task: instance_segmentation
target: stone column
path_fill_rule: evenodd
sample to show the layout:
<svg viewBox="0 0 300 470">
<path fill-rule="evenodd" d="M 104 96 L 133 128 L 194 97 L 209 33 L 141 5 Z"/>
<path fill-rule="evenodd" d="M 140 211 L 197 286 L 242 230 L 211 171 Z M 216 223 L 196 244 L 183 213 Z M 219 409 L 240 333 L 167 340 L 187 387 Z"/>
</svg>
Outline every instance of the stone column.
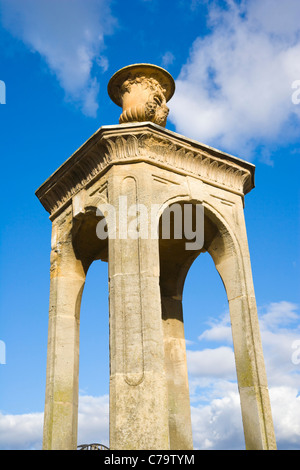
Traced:
<svg viewBox="0 0 300 470">
<path fill-rule="evenodd" d="M 164 333 L 165 365 L 168 383 L 168 397 L 170 444 L 171 450 L 189 450 L 193 449 L 193 445 L 191 417 L 189 391 L 185 340 L 183 320 L 182 301 L 171 296 L 166 296 L 162 298 L 162 313 Z"/>
<path fill-rule="evenodd" d="M 246 449 L 251 450 L 274 450 L 276 446 L 267 381 L 260 334 L 251 268 L 249 251 L 242 204 L 241 203 L 237 216 L 237 223 L 232 222 L 232 227 L 235 231 L 235 239 L 227 232 L 219 233 L 213 241 L 209 249 L 226 288 L 230 313 L 237 375 L 240 397 Z"/>
<path fill-rule="evenodd" d="M 71 232 L 72 222 L 72 212 L 70 208 L 53 221 L 51 251 L 51 269 L 49 319 L 47 369 L 43 446 L 44 450 L 69 450 L 76 449 L 77 443 L 78 395 L 79 335 L 79 319 L 81 298 L 85 280 L 85 273 L 80 262 L 76 257 L 73 249 Z"/>
<path fill-rule="evenodd" d="M 169 449 L 168 404 L 167 387 L 164 366 L 164 355 L 159 278 L 159 251 L 158 240 L 135 238 L 133 233 L 126 237 L 126 231 L 119 226 L 115 238 L 109 240 L 110 358 L 110 449 L 160 450 Z M 150 199 L 147 193 L 147 184 L 143 179 L 143 172 L 137 173 L 129 166 L 124 166 L 123 172 L 112 170 L 112 176 L 109 182 L 110 203 L 117 209 L 117 221 L 121 216 L 125 221 L 124 207 L 119 209 L 119 196 L 126 197 L 127 208 L 137 203 L 145 205 L 150 210 Z M 132 213 L 127 220 L 130 224 L 134 218 Z"/>
</svg>

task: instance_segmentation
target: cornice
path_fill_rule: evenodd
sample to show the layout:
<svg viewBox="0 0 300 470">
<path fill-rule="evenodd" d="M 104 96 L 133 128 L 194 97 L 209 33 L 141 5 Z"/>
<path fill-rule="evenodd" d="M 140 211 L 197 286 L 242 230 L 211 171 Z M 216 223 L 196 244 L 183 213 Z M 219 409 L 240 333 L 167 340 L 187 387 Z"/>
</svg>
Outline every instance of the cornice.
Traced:
<svg viewBox="0 0 300 470">
<path fill-rule="evenodd" d="M 91 184 L 109 169 L 112 165 L 144 161 L 180 174 L 193 176 L 207 183 L 244 196 L 254 187 L 254 175 L 255 167 L 250 163 L 166 129 L 151 122 L 145 123 L 134 123 L 102 127 L 93 135 L 40 186 L 36 194 L 43 206 L 50 214 L 52 218 L 69 203 L 77 192 Z"/>
</svg>

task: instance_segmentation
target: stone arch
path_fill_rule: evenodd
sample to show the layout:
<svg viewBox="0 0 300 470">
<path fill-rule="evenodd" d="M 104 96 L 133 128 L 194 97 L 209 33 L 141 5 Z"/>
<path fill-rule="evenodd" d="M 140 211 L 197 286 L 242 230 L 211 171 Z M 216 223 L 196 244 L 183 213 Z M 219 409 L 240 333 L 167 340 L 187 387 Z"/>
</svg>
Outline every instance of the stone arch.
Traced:
<svg viewBox="0 0 300 470">
<path fill-rule="evenodd" d="M 204 246 L 199 250 L 192 253 L 185 251 L 185 239 L 179 240 L 172 239 L 164 241 L 160 239 L 160 283 L 165 355 L 165 367 L 167 376 L 169 403 L 169 428 L 171 449 L 179 449 L 185 442 L 185 448 L 190 448 L 192 440 L 190 417 L 190 409 L 183 321 L 182 296 L 186 276 L 192 264 L 201 252 L 207 251 L 211 256 L 223 283 L 229 304 L 237 375 L 245 439 L 247 449 L 272 448 L 275 444 L 266 377 L 256 307 L 247 241 L 242 227 L 234 219 L 228 220 L 210 202 L 204 201 Z M 190 199 L 190 203 L 195 204 L 203 202 Z M 179 204 L 180 197 L 168 202 L 172 204 L 175 200 Z M 164 210 L 168 206 L 164 203 Z M 186 198 L 181 198 L 186 203 Z"/>
<path fill-rule="evenodd" d="M 98 205 L 92 204 L 90 203 L 85 207 L 84 212 L 79 215 L 74 221 L 72 229 L 72 238 L 74 250 L 77 256 L 83 263 L 87 272 L 88 269 L 92 262 L 97 260 L 108 261 L 108 236 L 104 239 L 99 238 L 97 234 L 97 225 L 104 222 L 104 225 L 107 225 L 108 229 L 109 221 L 99 209 Z"/>
<path fill-rule="evenodd" d="M 72 230 L 72 243 L 75 255 L 81 262 L 85 271 L 85 279 L 76 302 L 76 310 L 80 327 L 79 337 L 81 338 L 83 329 L 82 312 L 85 291 L 89 284 L 92 265 L 101 262 L 108 263 L 108 250 L 109 238 L 108 234 L 110 230 L 114 231 L 113 221 L 105 212 L 105 208 L 109 208 L 106 197 L 98 196 L 86 198 L 86 201 L 80 213 L 73 219 Z M 98 237 L 97 225 L 100 223 L 107 226 L 107 237 L 102 239 Z M 79 365 L 77 374 L 79 383 L 80 376 Z M 108 295 L 108 278 L 105 290 Z M 109 364 L 109 346 L 107 352 Z M 107 319 L 107 324 L 109 324 L 109 319 Z M 98 357 L 97 363 L 101 357 Z M 101 309 L 100 303 L 98 308 Z M 100 373 L 98 368 L 97 374 Z M 82 350 L 80 355 L 82 356 Z M 87 318 L 85 323 L 87 323 Z"/>
</svg>

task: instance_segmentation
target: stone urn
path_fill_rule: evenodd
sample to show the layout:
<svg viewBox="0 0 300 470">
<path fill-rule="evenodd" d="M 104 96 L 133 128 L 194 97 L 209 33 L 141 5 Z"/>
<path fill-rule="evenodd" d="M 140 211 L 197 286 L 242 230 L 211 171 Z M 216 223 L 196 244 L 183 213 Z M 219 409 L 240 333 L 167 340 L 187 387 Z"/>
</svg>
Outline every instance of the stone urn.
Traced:
<svg viewBox="0 0 300 470">
<path fill-rule="evenodd" d="M 165 127 L 169 110 L 166 104 L 174 94 L 175 88 L 175 82 L 171 75 L 163 68 L 150 64 L 133 64 L 119 70 L 113 75 L 108 84 L 108 93 L 113 102 L 122 108 L 122 113 L 119 119 L 119 123 L 151 121 L 161 126 Z"/>
</svg>

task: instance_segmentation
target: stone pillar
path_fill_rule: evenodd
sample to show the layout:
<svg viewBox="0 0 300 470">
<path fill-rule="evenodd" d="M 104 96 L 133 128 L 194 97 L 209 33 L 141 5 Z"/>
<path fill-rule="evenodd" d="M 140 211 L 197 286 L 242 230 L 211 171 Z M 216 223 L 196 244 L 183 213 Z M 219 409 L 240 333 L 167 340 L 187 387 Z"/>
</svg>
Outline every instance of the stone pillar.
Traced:
<svg viewBox="0 0 300 470">
<path fill-rule="evenodd" d="M 162 313 L 164 333 L 165 365 L 168 383 L 168 398 L 169 420 L 170 444 L 170 449 L 175 450 L 189 450 L 193 449 L 193 443 L 189 391 L 186 354 L 183 318 L 182 301 L 171 296 L 167 297 L 162 297 Z"/>
<path fill-rule="evenodd" d="M 71 230 L 72 224 L 72 213 L 69 209 L 53 222 L 52 232 L 51 269 L 49 319 L 47 369 L 43 446 L 44 450 L 74 450 L 77 446 L 78 391 L 79 341 L 79 319 L 81 298 L 85 280 L 85 273 L 80 262 L 76 257 L 73 250 Z"/>
<path fill-rule="evenodd" d="M 164 364 L 163 336 L 159 279 L 159 249 L 158 240 L 135 238 L 133 233 L 126 238 L 126 232 L 119 225 L 115 239 L 109 239 L 109 286 L 110 328 L 110 448 L 122 450 L 127 449 L 141 450 L 145 449 L 158 450 L 169 449 L 168 408 L 167 388 Z M 119 222 L 120 212 L 124 222 L 124 208 L 119 208 L 119 195 L 124 199 L 131 214 L 127 220 L 129 230 L 134 229 L 134 213 L 129 208 L 136 204 L 144 204 L 150 214 L 150 200 L 141 170 L 138 176 L 130 167 L 125 165 L 122 170 L 114 171 L 109 183 L 110 204 L 119 209 L 116 213 Z"/>
</svg>

